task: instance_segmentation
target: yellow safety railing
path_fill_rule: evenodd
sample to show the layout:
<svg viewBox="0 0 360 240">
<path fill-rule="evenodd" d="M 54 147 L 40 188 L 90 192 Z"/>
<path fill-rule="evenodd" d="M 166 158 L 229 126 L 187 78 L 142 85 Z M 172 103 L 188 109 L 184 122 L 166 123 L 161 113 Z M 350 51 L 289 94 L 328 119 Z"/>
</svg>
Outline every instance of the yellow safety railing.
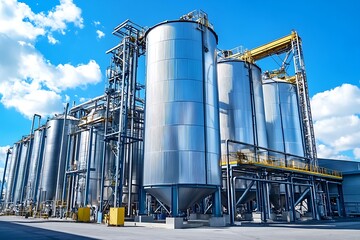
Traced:
<svg viewBox="0 0 360 240">
<path fill-rule="evenodd" d="M 326 176 L 334 178 L 342 179 L 342 173 L 338 171 L 333 170 L 321 167 L 315 167 L 295 159 L 289 160 L 286 166 L 284 158 L 278 158 L 271 156 L 263 155 L 259 154 L 256 156 L 252 153 L 233 152 L 229 154 L 229 161 L 230 165 L 240 165 L 242 164 L 255 165 L 274 168 L 286 170 L 291 171 L 301 172 L 309 174 Z M 223 155 L 221 162 L 222 167 L 227 165 L 227 156 Z"/>
</svg>

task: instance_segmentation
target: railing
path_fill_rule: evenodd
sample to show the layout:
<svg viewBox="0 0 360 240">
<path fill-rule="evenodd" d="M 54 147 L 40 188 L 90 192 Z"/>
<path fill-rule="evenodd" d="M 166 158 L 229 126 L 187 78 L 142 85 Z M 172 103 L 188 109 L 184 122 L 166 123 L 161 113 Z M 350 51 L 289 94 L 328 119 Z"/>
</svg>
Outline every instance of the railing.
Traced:
<svg viewBox="0 0 360 240">
<path fill-rule="evenodd" d="M 238 165 L 242 164 L 257 165 L 274 168 L 287 170 L 291 170 L 299 172 L 304 172 L 309 174 L 322 175 L 333 177 L 340 179 L 343 177 L 341 172 L 321 167 L 315 167 L 305 163 L 299 159 L 293 159 L 287 160 L 287 164 L 285 158 L 276 158 L 276 157 L 259 154 L 255 157 L 254 153 L 231 152 L 233 153 L 229 153 L 229 163 L 232 165 Z M 227 162 L 227 156 L 223 155 L 221 163 L 222 166 L 226 166 Z"/>
</svg>

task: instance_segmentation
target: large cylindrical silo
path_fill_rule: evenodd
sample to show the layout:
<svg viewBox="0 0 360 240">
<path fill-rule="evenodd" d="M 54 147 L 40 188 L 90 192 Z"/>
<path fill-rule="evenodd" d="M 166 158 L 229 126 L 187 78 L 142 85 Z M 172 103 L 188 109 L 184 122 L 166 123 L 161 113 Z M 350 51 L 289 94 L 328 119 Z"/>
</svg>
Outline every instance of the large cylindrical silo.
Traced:
<svg viewBox="0 0 360 240">
<path fill-rule="evenodd" d="M 87 169 L 91 169 L 89 173 L 89 182 L 87 199 L 87 203 L 94 205 L 96 205 L 99 203 L 100 189 L 101 165 L 103 154 L 103 137 L 98 130 L 93 130 L 92 137 L 89 130 L 85 130 L 80 133 L 78 139 L 79 143 L 78 164 L 77 170 L 83 170 L 83 173 L 78 175 L 77 198 L 77 205 L 84 205 L 85 200 Z M 90 162 L 90 166 L 88 166 L 89 160 Z"/>
<path fill-rule="evenodd" d="M 266 134 L 265 116 L 261 75 L 261 69 L 257 66 L 253 64 L 238 60 L 230 60 L 220 61 L 217 66 L 218 72 L 219 104 L 220 108 L 220 129 L 222 146 L 221 149 L 223 155 L 227 154 L 226 140 L 228 139 L 262 147 L 267 148 L 268 144 Z M 243 149 L 249 149 L 252 153 L 255 149 L 251 146 L 229 143 L 229 152 L 234 152 Z"/>
<path fill-rule="evenodd" d="M 36 196 L 38 188 L 38 184 L 40 176 L 40 172 L 42 163 L 42 158 L 44 149 L 45 135 L 45 128 L 39 128 L 34 131 L 33 147 L 30 160 L 29 167 L 29 171 L 27 185 L 26 189 L 27 193 L 27 199 L 30 200 L 36 200 Z"/>
<path fill-rule="evenodd" d="M 302 157 L 304 156 L 304 148 L 303 133 L 300 118 L 299 106 L 298 102 L 296 85 L 291 83 L 279 80 L 274 81 L 270 79 L 265 81 L 263 86 L 266 118 L 266 125 L 269 147 L 271 149 L 291 154 Z M 284 159 L 284 155 L 271 154 Z M 287 160 L 295 158 L 294 157 L 288 156 Z"/>
<path fill-rule="evenodd" d="M 46 124 L 46 139 L 44 151 L 43 161 L 41 173 L 40 188 L 40 201 L 54 200 L 57 186 L 58 171 L 60 171 L 60 181 L 63 181 L 65 171 L 64 167 L 66 155 L 66 147 L 61 148 L 64 152 L 60 153 L 62 140 L 62 133 L 64 120 L 62 115 L 61 117 L 56 117 L 50 120 Z M 70 122 L 68 123 L 65 132 L 65 136 L 64 147 L 67 143 L 66 138 L 69 127 L 71 120 L 66 120 Z M 64 163 L 60 166 L 59 170 L 59 162 Z M 62 159 L 59 159 L 61 155 Z"/>
<path fill-rule="evenodd" d="M 144 173 L 143 185 L 146 191 L 173 208 L 173 212 L 185 209 L 205 196 L 214 192 L 221 182 L 221 175 L 219 163 L 220 157 L 220 145 L 218 100 L 216 68 L 216 54 L 217 36 L 212 29 L 202 26 L 197 22 L 187 21 L 167 21 L 152 28 L 146 33 L 147 65 L 145 126 Z"/>
<path fill-rule="evenodd" d="M 16 143 L 13 146 L 12 154 L 11 155 L 9 168 L 8 175 L 6 190 L 5 199 L 6 204 L 12 203 L 14 199 L 13 197 L 14 191 L 16 184 L 19 163 L 18 159 L 21 152 L 21 141 Z"/>
<path fill-rule="evenodd" d="M 17 203 L 21 202 L 25 199 L 23 199 L 25 191 L 26 184 L 25 184 L 28 172 L 27 168 L 28 164 L 26 164 L 28 160 L 28 154 L 31 154 L 31 149 L 30 142 L 31 140 L 28 136 L 27 138 L 23 138 L 22 143 L 22 147 L 21 152 L 19 156 L 18 162 L 19 166 L 18 167 L 18 171 L 16 183 L 14 191 L 14 202 Z"/>
</svg>

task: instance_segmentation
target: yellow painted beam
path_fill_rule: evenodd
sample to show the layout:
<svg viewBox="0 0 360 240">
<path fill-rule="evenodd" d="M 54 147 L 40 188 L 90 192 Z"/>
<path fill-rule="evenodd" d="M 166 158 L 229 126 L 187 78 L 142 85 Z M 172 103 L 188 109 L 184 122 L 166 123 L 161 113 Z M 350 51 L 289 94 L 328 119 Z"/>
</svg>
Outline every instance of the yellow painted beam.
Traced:
<svg viewBox="0 0 360 240">
<path fill-rule="evenodd" d="M 271 42 L 255 48 L 251 50 L 246 51 L 243 53 L 238 53 L 231 55 L 230 55 L 226 58 L 235 58 L 247 61 L 253 63 L 256 61 L 261 59 L 275 54 L 279 54 L 290 50 L 292 48 L 291 41 L 297 37 L 297 34 L 294 30 L 291 34 Z"/>
</svg>

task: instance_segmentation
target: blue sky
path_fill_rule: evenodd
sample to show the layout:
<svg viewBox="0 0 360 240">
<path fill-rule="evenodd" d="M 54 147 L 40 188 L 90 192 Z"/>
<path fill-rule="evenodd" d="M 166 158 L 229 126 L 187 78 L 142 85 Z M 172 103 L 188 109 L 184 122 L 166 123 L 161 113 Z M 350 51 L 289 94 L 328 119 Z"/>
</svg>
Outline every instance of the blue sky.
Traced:
<svg viewBox="0 0 360 240">
<path fill-rule="evenodd" d="M 201 9 L 207 13 L 219 37 L 219 49 L 231 49 L 240 45 L 250 49 L 288 34 L 293 30 L 297 30 L 303 41 L 303 47 L 313 111 L 316 138 L 318 142 L 318 152 L 320 157 L 360 160 L 360 77 L 358 71 L 360 63 L 360 2 L 355 0 L 335 1 L 300 1 L 297 7 L 290 1 L 215 1 L 210 0 L 187 1 L 139 0 L 132 6 L 131 1 L 99 0 L 80 1 L 76 0 L 48 0 L 28 1 L 0 0 L 0 168 L 3 164 L 5 148 L 29 133 L 31 124 L 30 118 L 33 113 L 41 113 L 45 122 L 47 117 L 62 111 L 63 103 L 67 101 L 76 103 L 103 94 L 105 85 L 105 71 L 111 58 L 104 52 L 118 43 L 118 39 L 111 34 L 113 28 L 126 19 L 130 19 L 137 24 L 150 27 L 165 20 L 173 20 L 195 9 Z M 139 67 L 139 77 L 144 78 L 143 68 Z M 260 67 L 264 68 L 259 61 Z"/>
</svg>

